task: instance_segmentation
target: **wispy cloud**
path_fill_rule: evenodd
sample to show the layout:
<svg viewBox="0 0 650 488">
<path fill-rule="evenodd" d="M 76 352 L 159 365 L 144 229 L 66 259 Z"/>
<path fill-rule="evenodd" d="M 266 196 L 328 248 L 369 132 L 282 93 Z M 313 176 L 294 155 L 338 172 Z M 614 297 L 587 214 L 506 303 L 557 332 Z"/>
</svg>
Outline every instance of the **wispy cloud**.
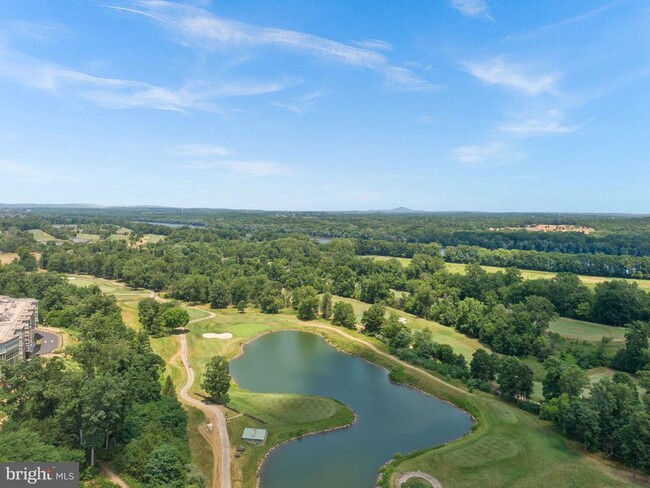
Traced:
<svg viewBox="0 0 650 488">
<path fill-rule="evenodd" d="M 211 50 L 224 50 L 222 49 L 273 47 L 305 54 L 350 66 L 368 69 L 382 74 L 390 85 L 397 88 L 413 90 L 430 90 L 438 87 L 407 69 L 392 65 L 386 56 L 376 51 L 378 45 L 376 40 L 373 49 L 357 47 L 303 32 L 267 27 L 258 27 L 218 16 L 206 10 L 191 6 L 160 0 L 138 0 L 130 3 L 131 7 L 112 6 L 111 8 L 143 15 L 155 21 L 179 37 L 184 44 L 196 46 Z"/>
<path fill-rule="evenodd" d="M 184 144 L 167 149 L 170 153 L 181 156 L 199 157 L 218 156 L 228 156 L 234 153 L 224 146 L 208 144 Z"/>
<path fill-rule="evenodd" d="M 286 101 L 280 101 L 270 102 L 271 106 L 284 109 L 291 112 L 298 114 L 304 113 L 310 110 L 314 105 L 323 95 L 321 91 L 317 91 Z"/>
<path fill-rule="evenodd" d="M 523 39 L 532 38 L 552 30 L 569 26 L 576 24 L 597 16 L 621 4 L 625 0 L 617 0 L 598 7 L 578 15 L 563 19 L 557 22 L 536 28 L 522 34 L 509 36 L 506 38 L 510 40 L 517 39 Z"/>
<path fill-rule="evenodd" d="M 505 141 L 496 140 L 483 144 L 461 146 L 453 150 L 453 154 L 457 162 L 470 166 L 491 166 L 507 164 L 515 161 L 522 157 L 511 144 Z"/>
<path fill-rule="evenodd" d="M 212 170 L 229 171 L 253 177 L 261 177 L 283 175 L 288 175 L 293 173 L 292 169 L 288 166 L 272 162 L 259 160 L 241 161 L 220 160 L 218 161 L 198 161 L 185 164 L 180 168 L 190 170 L 200 170 L 207 171 Z"/>
<path fill-rule="evenodd" d="M 364 40 L 355 41 L 352 43 L 364 49 L 379 51 L 393 51 L 393 46 L 388 42 L 376 39 L 362 39 Z"/>
<path fill-rule="evenodd" d="M 564 122 L 564 115 L 561 111 L 555 110 L 545 111 L 541 116 L 529 117 L 507 123 L 500 126 L 501 131 L 524 137 L 536 136 L 554 134 L 564 134 L 576 131 L 581 127 L 577 126 L 566 125 Z"/>
<path fill-rule="evenodd" d="M 515 63 L 508 63 L 501 56 L 487 60 L 466 62 L 462 63 L 463 66 L 468 73 L 489 85 L 501 85 L 524 93 L 528 95 L 536 95 L 556 92 L 558 82 L 560 78 L 557 73 L 538 74 L 532 73 L 530 68 L 524 65 Z"/>
<path fill-rule="evenodd" d="M 481 17 L 491 19 L 489 12 L 488 6 L 485 0 L 451 0 L 451 6 L 457 10 L 461 13 L 466 16 L 475 17 Z"/>
<path fill-rule="evenodd" d="M 220 112 L 219 108 L 214 102 L 219 99 L 231 97 L 259 95 L 276 92 L 295 85 L 295 81 L 287 80 L 264 82 L 243 80 L 196 81 L 188 82 L 175 89 L 158 86 L 134 80 L 99 77 L 17 53 L 0 46 L 0 77 L 34 88 L 54 93 L 63 93 L 67 87 L 75 88 L 69 93 L 81 96 L 107 108 L 133 108 L 137 107 L 176 111 L 201 110 Z"/>
<path fill-rule="evenodd" d="M 40 42 L 50 42 L 59 38 L 68 36 L 71 32 L 67 27 L 61 24 L 53 22 L 35 22 L 15 20 L 0 22 L 0 31 L 4 37 L 28 39 Z"/>
</svg>

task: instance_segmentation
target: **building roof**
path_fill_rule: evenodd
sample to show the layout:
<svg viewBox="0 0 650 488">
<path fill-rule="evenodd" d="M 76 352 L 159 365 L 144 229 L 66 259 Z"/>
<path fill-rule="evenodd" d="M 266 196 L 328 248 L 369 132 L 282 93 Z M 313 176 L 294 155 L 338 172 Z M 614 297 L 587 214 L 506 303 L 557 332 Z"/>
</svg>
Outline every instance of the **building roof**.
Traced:
<svg viewBox="0 0 650 488">
<path fill-rule="evenodd" d="M 4 296 L 0 296 L 0 342 L 4 342 L 13 338 L 17 329 L 22 329 L 25 323 L 29 323 L 38 301 L 31 299 L 17 299 Z"/>
<path fill-rule="evenodd" d="M 267 430 L 265 429 L 249 428 L 245 428 L 242 437 L 245 440 L 253 440 L 264 441 L 267 436 Z"/>
</svg>

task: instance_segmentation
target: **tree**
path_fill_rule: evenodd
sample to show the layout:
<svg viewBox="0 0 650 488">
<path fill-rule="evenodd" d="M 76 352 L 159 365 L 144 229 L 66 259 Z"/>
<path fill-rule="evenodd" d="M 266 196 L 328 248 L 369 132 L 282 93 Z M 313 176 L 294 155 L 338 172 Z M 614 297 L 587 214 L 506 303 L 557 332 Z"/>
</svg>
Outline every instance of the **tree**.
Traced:
<svg viewBox="0 0 650 488">
<path fill-rule="evenodd" d="M 354 329 L 356 322 L 356 316 L 352 304 L 344 302 L 334 302 L 333 311 L 332 324 L 342 326 L 349 329 Z"/>
<path fill-rule="evenodd" d="M 649 326 L 646 322 L 635 321 L 628 325 L 628 329 L 625 335 L 625 339 L 626 345 L 625 349 L 619 351 L 614 359 L 613 364 L 615 368 L 633 373 L 644 368 L 648 362 L 649 357 L 648 350 L 648 332 Z"/>
<path fill-rule="evenodd" d="M 590 383 L 586 372 L 578 367 L 577 365 L 570 365 L 563 370 L 559 380 L 559 389 L 561 393 L 566 393 L 571 398 L 576 398 L 580 396 L 585 387 Z"/>
<path fill-rule="evenodd" d="M 190 319 L 189 314 L 185 309 L 179 306 L 175 306 L 168 308 L 161 314 L 160 318 L 160 322 L 162 326 L 169 331 L 179 328 L 185 327 L 189 322 Z"/>
<path fill-rule="evenodd" d="M 159 303 L 153 298 L 144 298 L 138 302 L 138 313 L 139 321 L 143 328 L 151 335 L 156 335 L 160 332 L 157 326 L 157 318 L 159 311 Z"/>
<path fill-rule="evenodd" d="M 321 315 L 323 319 L 329 320 L 332 314 L 332 296 L 330 292 L 325 292 L 322 297 L 320 308 Z"/>
<path fill-rule="evenodd" d="M 163 487 L 178 487 L 182 486 L 183 465 L 180 454 L 177 448 L 168 444 L 162 444 L 153 451 L 145 467 L 144 479 L 150 486 Z"/>
<path fill-rule="evenodd" d="M 243 314 L 245 311 L 247 305 L 246 301 L 242 300 L 241 300 L 237 303 L 237 307 L 236 307 L 239 312 Z"/>
<path fill-rule="evenodd" d="M 223 281 L 217 280 L 212 283 L 210 290 L 210 307 L 215 309 L 219 309 L 226 308 L 231 304 L 231 296 L 230 291 L 227 285 Z"/>
<path fill-rule="evenodd" d="M 214 356 L 206 366 L 206 371 L 200 386 L 208 393 L 211 398 L 216 399 L 223 397 L 228 391 L 230 386 L 231 378 L 229 371 L 229 365 L 227 359 L 222 356 Z"/>
<path fill-rule="evenodd" d="M 27 271 L 36 271 L 38 266 L 37 261 L 33 254 L 30 251 L 28 247 L 21 247 L 16 250 L 19 257 L 17 263 L 21 266 Z"/>
<path fill-rule="evenodd" d="M 484 383 L 489 383 L 495 379 L 497 368 L 497 364 L 496 357 L 492 356 L 482 349 L 479 349 L 474 352 L 470 365 L 470 376 L 477 381 Z"/>
<path fill-rule="evenodd" d="M 523 398 L 528 399 L 532 393 L 533 387 L 533 373 L 530 368 L 513 357 L 506 357 L 501 363 L 500 370 L 498 376 L 498 382 L 501 393 L 504 397 L 512 401 Z"/>
<path fill-rule="evenodd" d="M 170 375 L 165 376 L 165 381 L 163 385 L 162 391 L 162 395 L 172 398 L 177 398 L 175 387 L 173 383 L 172 379 Z"/>
<path fill-rule="evenodd" d="M 613 280 L 599 283 L 595 286 L 595 292 L 591 318 L 595 322 L 611 325 L 622 326 L 628 323 L 642 318 L 645 307 L 649 296 L 639 289 L 637 283 L 620 280 Z"/>
<path fill-rule="evenodd" d="M 371 305 L 369 309 L 363 312 L 361 322 L 364 327 L 364 333 L 369 334 L 377 334 L 385 324 L 385 317 L 386 309 L 384 305 L 376 302 L 375 304 Z"/>
<path fill-rule="evenodd" d="M 293 293 L 292 300 L 292 306 L 297 312 L 298 318 L 302 320 L 311 320 L 315 319 L 318 312 L 319 302 L 316 290 L 310 286 L 297 288 Z"/>
</svg>

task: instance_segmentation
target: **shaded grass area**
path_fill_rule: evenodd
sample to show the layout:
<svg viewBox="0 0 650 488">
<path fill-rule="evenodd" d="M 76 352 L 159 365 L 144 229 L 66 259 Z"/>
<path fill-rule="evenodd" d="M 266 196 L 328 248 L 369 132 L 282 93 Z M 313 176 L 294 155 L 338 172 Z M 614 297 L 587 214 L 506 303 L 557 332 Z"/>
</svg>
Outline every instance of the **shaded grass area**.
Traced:
<svg viewBox="0 0 650 488">
<path fill-rule="evenodd" d="M 228 421 L 230 438 L 233 446 L 241 445 L 245 447 L 239 458 L 235 457 L 232 464 L 233 486 L 237 487 L 252 488 L 257 486 L 257 467 L 271 447 L 296 437 L 349 424 L 354 420 L 354 413 L 343 404 L 331 398 L 315 397 L 291 394 L 261 394 L 233 388 L 229 394 L 230 399 L 229 406 L 265 421 L 266 425 L 246 416 L 230 416 Z M 269 436 L 264 446 L 255 446 L 242 441 L 243 430 L 248 427 L 268 428 Z"/>
<path fill-rule="evenodd" d="M 569 339 L 593 342 L 597 342 L 606 337 L 616 342 L 622 342 L 625 338 L 626 328 L 604 325 L 561 317 L 550 323 L 549 330 Z"/>
</svg>

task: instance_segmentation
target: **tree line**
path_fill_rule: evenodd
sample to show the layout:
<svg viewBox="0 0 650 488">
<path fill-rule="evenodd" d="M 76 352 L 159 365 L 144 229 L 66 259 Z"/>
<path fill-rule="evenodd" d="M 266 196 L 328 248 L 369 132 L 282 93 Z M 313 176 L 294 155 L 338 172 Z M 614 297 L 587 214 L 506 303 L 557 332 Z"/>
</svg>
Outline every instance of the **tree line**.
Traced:
<svg viewBox="0 0 650 488">
<path fill-rule="evenodd" d="M 191 464 L 187 432 L 187 415 L 176 398 L 174 387 L 169 376 L 161 386 L 164 361 L 153 353 L 146 333 L 136 333 L 125 325 L 114 297 L 104 295 L 96 286 L 74 287 L 61 275 L 54 273 L 32 273 L 23 271 L 19 265 L 0 266 L 0 293 L 17 297 L 33 297 L 39 300 L 40 319 L 44 324 L 67 328 L 76 339 L 75 343 L 66 347 L 67 359 L 35 357 L 26 362 L 0 365 L 0 396 L 3 411 L 8 417 L 0 431 L 0 461 L 77 461 L 81 463 L 83 479 L 92 478 L 98 471 L 98 460 L 108 460 L 122 471 L 149 487 L 201 487 L 205 485 L 203 475 Z"/>
</svg>

